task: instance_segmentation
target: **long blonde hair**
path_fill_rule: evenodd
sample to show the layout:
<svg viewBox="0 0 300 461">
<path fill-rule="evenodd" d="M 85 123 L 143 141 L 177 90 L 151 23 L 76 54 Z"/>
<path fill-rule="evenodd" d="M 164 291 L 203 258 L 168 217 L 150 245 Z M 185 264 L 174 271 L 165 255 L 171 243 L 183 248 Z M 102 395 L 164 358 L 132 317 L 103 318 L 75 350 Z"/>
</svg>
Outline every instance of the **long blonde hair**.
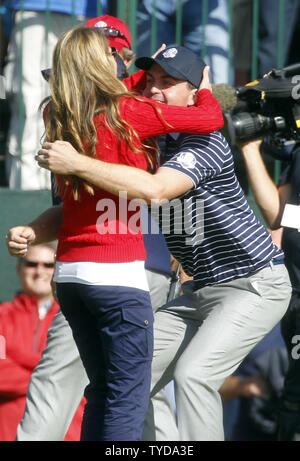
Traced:
<svg viewBox="0 0 300 461">
<path fill-rule="evenodd" d="M 125 85 L 113 74 L 111 62 L 109 60 L 110 51 L 106 37 L 97 30 L 81 26 L 72 29 L 61 36 L 54 50 L 50 81 L 51 94 L 46 122 L 46 141 L 62 140 L 69 141 L 77 151 L 85 155 L 94 156 L 96 144 L 98 140 L 94 120 L 94 116 L 99 113 L 104 113 L 104 122 L 116 135 L 120 140 L 124 139 L 132 149 L 138 153 L 144 152 L 148 157 L 147 150 L 138 149 L 135 141 L 138 137 L 133 128 L 121 118 L 119 111 L 119 100 L 121 96 L 134 97 L 127 89 Z M 92 186 L 79 178 L 62 176 L 58 180 L 60 193 L 66 186 L 71 186 L 74 199 L 78 200 L 80 196 L 80 182 L 89 193 L 93 195 L 94 191 Z"/>
</svg>

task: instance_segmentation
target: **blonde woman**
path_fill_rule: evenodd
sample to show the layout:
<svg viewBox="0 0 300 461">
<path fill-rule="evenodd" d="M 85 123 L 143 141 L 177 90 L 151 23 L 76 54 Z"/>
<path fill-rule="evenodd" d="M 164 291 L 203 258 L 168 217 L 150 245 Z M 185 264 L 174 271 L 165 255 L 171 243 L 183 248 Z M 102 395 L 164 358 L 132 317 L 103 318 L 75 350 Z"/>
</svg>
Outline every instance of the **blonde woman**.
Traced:
<svg viewBox="0 0 300 461">
<path fill-rule="evenodd" d="M 95 187 L 76 177 L 56 176 L 57 186 L 63 201 L 63 217 L 58 236 L 57 260 L 54 280 L 57 284 L 57 292 L 62 311 L 70 324 L 83 363 L 89 379 L 85 394 L 87 400 L 82 429 L 82 440 L 140 440 L 149 398 L 151 364 L 153 344 L 153 317 L 144 267 L 145 253 L 142 233 L 132 224 L 135 212 L 129 209 L 127 201 Z M 50 82 L 51 96 L 47 109 L 46 140 L 50 142 L 57 140 L 69 141 L 81 154 L 91 156 L 114 163 L 130 165 L 145 170 L 155 166 L 155 153 L 152 146 L 146 139 L 166 132 L 179 131 L 205 133 L 218 129 L 223 122 L 221 109 L 209 90 L 205 88 L 198 92 L 197 107 L 183 107 L 158 104 L 146 98 L 136 96 L 116 77 L 117 69 L 113 49 L 109 48 L 106 38 L 96 29 L 81 27 L 72 30 L 62 36 L 55 48 Z M 139 82 L 139 78 L 133 77 L 126 83 Z M 204 68 L 199 60 L 199 70 Z"/>
</svg>

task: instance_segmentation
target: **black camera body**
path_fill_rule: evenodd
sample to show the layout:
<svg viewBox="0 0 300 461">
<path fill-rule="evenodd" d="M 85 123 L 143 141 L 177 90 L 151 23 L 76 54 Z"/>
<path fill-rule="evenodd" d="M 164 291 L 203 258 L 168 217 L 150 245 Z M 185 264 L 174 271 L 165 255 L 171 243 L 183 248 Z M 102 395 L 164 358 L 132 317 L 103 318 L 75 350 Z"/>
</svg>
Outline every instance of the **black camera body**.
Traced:
<svg viewBox="0 0 300 461">
<path fill-rule="evenodd" d="M 271 140 L 272 144 L 279 146 L 284 142 L 289 141 L 300 141 L 300 63 L 281 69 L 274 69 L 261 79 L 250 83 L 245 86 L 236 89 L 236 95 L 239 101 L 231 111 L 224 111 L 225 126 L 231 145 L 235 145 L 238 140 L 245 141 L 254 139 L 268 135 Z"/>
</svg>

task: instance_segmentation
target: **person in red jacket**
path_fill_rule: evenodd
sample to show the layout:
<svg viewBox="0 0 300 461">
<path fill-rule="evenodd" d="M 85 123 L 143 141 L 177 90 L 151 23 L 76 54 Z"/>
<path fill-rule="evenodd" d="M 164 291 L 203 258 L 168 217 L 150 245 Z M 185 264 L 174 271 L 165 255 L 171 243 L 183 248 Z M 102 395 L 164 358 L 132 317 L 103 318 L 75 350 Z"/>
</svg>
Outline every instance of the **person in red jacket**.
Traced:
<svg viewBox="0 0 300 461">
<path fill-rule="evenodd" d="M 18 260 L 17 271 L 20 278 L 21 290 L 12 301 L 0 303 L 0 441 L 11 441 L 15 440 L 18 425 L 23 415 L 25 407 L 27 390 L 32 372 L 39 361 L 46 344 L 48 328 L 59 309 L 59 305 L 53 298 L 51 286 L 51 281 L 54 270 L 54 260 L 55 244 L 44 244 L 31 246 L 25 257 Z M 64 441 L 79 441 L 85 400 L 82 399 L 68 429 Z"/>
<path fill-rule="evenodd" d="M 20 278 L 22 291 L 14 297 L 13 301 L 0 303 L 0 332 L 2 348 L 0 360 L 0 441 L 11 441 L 15 439 L 17 426 L 24 412 L 27 389 L 32 372 L 39 360 L 46 343 L 47 332 L 52 320 L 59 308 L 58 304 L 53 299 L 50 282 L 54 272 L 54 247 L 49 244 L 31 246 L 25 258 L 20 258 L 17 265 L 17 271 Z"/>
</svg>

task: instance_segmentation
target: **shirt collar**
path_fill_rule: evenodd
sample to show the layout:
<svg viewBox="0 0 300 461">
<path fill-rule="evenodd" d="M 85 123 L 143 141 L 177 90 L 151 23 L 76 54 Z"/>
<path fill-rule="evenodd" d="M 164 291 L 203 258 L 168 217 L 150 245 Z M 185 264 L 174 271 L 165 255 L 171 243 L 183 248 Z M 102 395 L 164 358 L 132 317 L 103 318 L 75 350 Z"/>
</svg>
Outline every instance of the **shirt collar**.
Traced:
<svg viewBox="0 0 300 461">
<path fill-rule="evenodd" d="M 169 133 L 170 136 L 175 140 L 177 140 L 179 138 L 180 134 L 181 133 L 175 133 L 177 132 L 173 133 Z"/>
</svg>

